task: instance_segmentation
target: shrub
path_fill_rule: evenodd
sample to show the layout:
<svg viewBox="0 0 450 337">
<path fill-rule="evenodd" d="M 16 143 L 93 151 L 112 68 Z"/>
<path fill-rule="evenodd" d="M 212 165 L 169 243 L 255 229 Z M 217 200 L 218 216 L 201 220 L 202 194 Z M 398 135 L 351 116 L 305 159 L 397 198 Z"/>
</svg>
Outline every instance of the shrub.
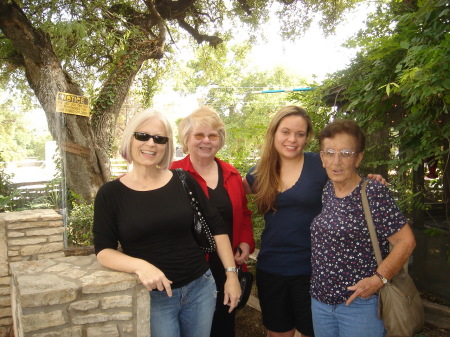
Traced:
<svg viewBox="0 0 450 337">
<path fill-rule="evenodd" d="M 93 245 L 93 224 L 94 208 L 93 204 L 89 204 L 83 201 L 77 203 L 73 202 L 68 221 L 67 235 L 68 241 L 68 245 L 77 246 L 89 246 Z"/>
</svg>

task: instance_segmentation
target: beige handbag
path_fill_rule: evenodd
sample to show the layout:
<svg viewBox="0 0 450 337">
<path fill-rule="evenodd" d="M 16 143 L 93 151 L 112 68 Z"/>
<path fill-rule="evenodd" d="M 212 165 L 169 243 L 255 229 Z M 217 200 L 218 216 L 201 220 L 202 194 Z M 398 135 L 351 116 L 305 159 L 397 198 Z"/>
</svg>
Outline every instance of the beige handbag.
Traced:
<svg viewBox="0 0 450 337">
<path fill-rule="evenodd" d="M 379 316 L 383 321 L 387 333 L 387 337 L 392 337 L 396 336 L 409 337 L 413 336 L 417 331 L 421 329 L 424 323 L 424 313 L 423 304 L 418 291 L 414 283 L 407 270 L 407 261 L 399 272 L 386 284 L 379 290 L 378 306 Z M 361 189 L 361 195 L 365 216 L 376 258 L 378 266 L 382 260 L 381 253 L 367 198 L 366 187 L 368 180 L 363 182 Z"/>
</svg>

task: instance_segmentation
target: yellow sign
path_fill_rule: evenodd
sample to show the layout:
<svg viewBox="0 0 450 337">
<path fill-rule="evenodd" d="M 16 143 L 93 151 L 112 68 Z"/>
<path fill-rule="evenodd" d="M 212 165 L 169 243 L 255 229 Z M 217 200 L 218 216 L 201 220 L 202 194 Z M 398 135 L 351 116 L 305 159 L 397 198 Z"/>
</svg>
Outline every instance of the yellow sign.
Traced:
<svg viewBox="0 0 450 337">
<path fill-rule="evenodd" d="M 58 92 L 56 102 L 56 112 L 79 115 L 89 117 L 89 98 L 84 96 L 79 96 L 67 93 Z"/>
</svg>

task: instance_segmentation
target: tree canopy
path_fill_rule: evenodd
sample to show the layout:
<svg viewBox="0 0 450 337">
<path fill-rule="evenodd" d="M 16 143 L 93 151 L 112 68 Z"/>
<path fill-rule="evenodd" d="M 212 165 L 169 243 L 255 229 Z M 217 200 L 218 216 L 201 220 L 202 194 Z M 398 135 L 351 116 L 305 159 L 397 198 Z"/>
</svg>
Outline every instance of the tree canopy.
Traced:
<svg viewBox="0 0 450 337">
<path fill-rule="evenodd" d="M 227 1 L 187 0 L 123 0 L 119 1 L 99 0 L 46 0 L 26 1 L 0 0 L 0 27 L 2 34 L 0 41 L 0 84 L 22 90 L 26 95 L 35 94 L 46 114 L 50 131 L 62 151 L 68 187 L 87 200 L 91 200 L 99 186 L 110 179 L 109 157 L 116 121 L 130 88 L 138 80 L 145 105 L 149 104 L 161 77 L 165 76 L 165 70 L 172 57 L 178 57 L 175 52 L 187 36 L 196 43 L 217 46 L 224 41 L 228 33 L 238 35 L 245 26 L 250 39 L 258 34 L 258 27 L 274 14 L 281 22 L 281 35 L 294 40 L 309 24 L 313 15 L 319 13 L 323 15 L 322 25 L 326 32 L 331 32 L 346 10 L 354 6 L 359 0 L 328 1 L 242 0 Z M 89 118 L 81 116 L 55 113 L 56 92 L 90 96 L 91 114 Z"/>
<path fill-rule="evenodd" d="M 365 127 L 370 138 L 366 155 L 372 169 L 384 165 L 387 170 L 396 170 L 398 179 L 404 179 L 406 173 L 410 179 L 404 180 L 398 186 L 413 193 L 413 197 L 423 201 L 427 194 L 423 189 L 423 168 L 425 163 L 439 163 L 439 190 L 443 191 L 440 202 L 448 202 L 450 195 L 450 167 L 449 163 L 450 127 L 449 105 L 450 101 L 450 40 L 449 35 L 450 9 L 446 0 L 429 0 L 414 2 L 393 2 L 379 7 L 369 20 L 366 29 L 362 31 L 348 44 L 360 46 L 361 50 L 348 68 L 333 75 L 322 90 L 324 97 L 331 92 L 327 104 L 339 106 L 339 117 L 354 118 Z M 421 207 L 421 202 L 412 202 L 413 208 Z"/>
</svg>

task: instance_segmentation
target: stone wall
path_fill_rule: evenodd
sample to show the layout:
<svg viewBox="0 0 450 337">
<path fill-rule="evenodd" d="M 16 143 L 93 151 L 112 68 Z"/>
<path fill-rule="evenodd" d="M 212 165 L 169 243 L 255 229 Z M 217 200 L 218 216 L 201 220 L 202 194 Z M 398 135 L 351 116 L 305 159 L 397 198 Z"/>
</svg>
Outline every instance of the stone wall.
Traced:
<svg viewBox="0 0 450 337">
<path fill-rule="evenodd" d="M 129 337 L 133 336 L 145 337 L 150 335 L 149 318 L 150 303 L 148 291 L 142 286 L 135 275 L 117 272 L 104 268 L 97 262 L 94 255 L 65 257 L 63 238 L 64 229 L 61 215 L 52 210 L 29 210 L 21 212 L 0 213 L 0 337 L 54 337 L 58 336 L 71 337 Z"/>
<path fill-rule="evenodd" d="M 12 324 L 11 299 L 10 285 L 11 277 L 9 267 L 9 263 L 14 262 L 63 257 L 64 253 L 63 235 L 64 229 L 61 215 L 52 210 L 29 210 L 21 212 L 0 213 L 0 336 L 9 336 Z"/>
<path fill-rule="evenodd" d="M 11 263 L 12 282 L 11 288 L 12 308 L 14 320 L 15 337 L 52 337 L 56 336 L 81 337 L 146 337 L 150 335 L 150 303 L 148 291 L 141 285 L 136 276 L 132 274 L 116 272 L 102 267 L 96 260 L 94 255 L 39 260 L 30 262 L 17 262 Z"/>
</svg>

